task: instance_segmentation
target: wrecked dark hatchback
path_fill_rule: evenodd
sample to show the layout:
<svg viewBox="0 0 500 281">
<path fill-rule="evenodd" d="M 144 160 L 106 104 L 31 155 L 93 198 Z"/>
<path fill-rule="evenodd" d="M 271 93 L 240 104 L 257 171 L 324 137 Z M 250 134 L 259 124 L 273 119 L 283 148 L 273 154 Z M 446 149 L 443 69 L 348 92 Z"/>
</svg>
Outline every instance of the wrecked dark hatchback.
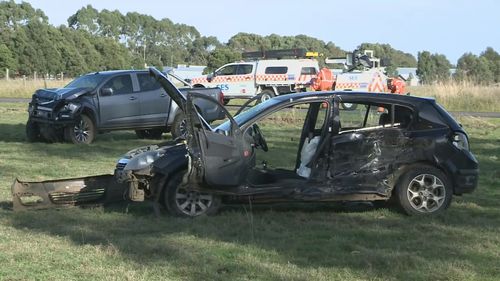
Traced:
<svg viewBox="0 0 500 281">
<path fill-rule="evenodd" d="M 386 201 L 393 197 L 407 214 L 432 214 L 447 209 L 453 196 L 471 192 L 476 188 L 478 179 L 478 162 L 470 151 L 466 132 L 444 109 L 431 99 L 389 94 L 330 92 L 314 92 L 279 96 L 233 116 L 219 104 L 228 120 L 213 128 L 196 113 L 186 116 L 189 133 L 187 138 L 134 150 L 128 153 L 118 162 L 115 174 L 119 182 L 128 182 L 128 197 L 136 202 L 148 198 L 166 207 L 170 213 L 183 216 L 195 216 L 215 213 L 223 203 L 246 202 L 265 203 L 299 201 Z M 162 74 L 152 68 L 151 73 L 158 79 L 175 102 L 187 112 L 194 112 L 193 99 L 208 99 L 195 93 L 188 94 L 187 99 L 178 94 Z M 338 110 L 342 102 L 357 104 L 357 109 L 352 111 Z"/>
</svg>

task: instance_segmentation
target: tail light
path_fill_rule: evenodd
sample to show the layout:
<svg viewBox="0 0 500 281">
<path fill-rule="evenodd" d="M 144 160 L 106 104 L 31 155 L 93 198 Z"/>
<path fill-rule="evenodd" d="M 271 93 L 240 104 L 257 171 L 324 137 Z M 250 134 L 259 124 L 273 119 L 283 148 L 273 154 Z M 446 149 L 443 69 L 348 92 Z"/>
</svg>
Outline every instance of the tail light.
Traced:
<svg viewBox="0 0 500 281">
<path fill-rule="evenodd" d="M 453 145 L 457 147 L 459 149 L 466 150 L 470 150 L 469 144 L 467 136 L 463 133 L 459 132 L 455 132 L 452 137 L 452 141 Z"/>
</svg>

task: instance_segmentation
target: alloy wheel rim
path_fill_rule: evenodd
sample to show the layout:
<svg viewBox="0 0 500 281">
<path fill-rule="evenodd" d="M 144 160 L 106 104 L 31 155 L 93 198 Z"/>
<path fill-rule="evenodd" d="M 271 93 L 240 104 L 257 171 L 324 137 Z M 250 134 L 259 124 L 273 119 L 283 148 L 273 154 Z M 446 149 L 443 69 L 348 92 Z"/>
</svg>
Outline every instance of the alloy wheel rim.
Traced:
<svg viewBox="0 0 500 281">
<path fill-rule="evenodd" d="M 343 103 L 344 108 L 349 109 L 354 105 L 351 103 Z"/>
<path fill-rule="evenodd" d="M 87 141 L 89 137 L 89 124 L 82 119 L 81 119 L 79 123 L 78 123 L 74 126 L 73 131 L 75 138 L 78 142 L 83 143 Z"/>
<path fill-rule="evenodd" d="M 197 191 L 189 191 L 185 188 L 179 186 L 175 194 L 175 201 L 177 206 L 181 212 L 189 216 L 195 217 L 206 213 L 211 206 L 213 202 L 213 195 L 206 193 L 201 193 Z"/>
<path fill-rule="evenodd" d="M 269 94 L 264 94 L 263 96 L 262 94 L 261 101 L 262 102 L 264 102 L 272 98 L 271 97 Z"/>
<path fill-rule="evenodd" d="M 184 119 L 180 122 L 179 127 L 179 132 L 181 137 L 186 137 L 188 132 L 187 129 L 187 123 L 185 119 Z"/>
<path fill-rule="evenodd" d="M 420 174 L 413 178 L 410 182 L 407 189 L 407 197 L 410 204 L 416 211 L 424 213 L 431 213 L 439 210 L 444 203 L 446 195 L 446 191 L 445 187 L 443 183 L 439 178 L 434 175 L 430 174 Z"/>
</svg>

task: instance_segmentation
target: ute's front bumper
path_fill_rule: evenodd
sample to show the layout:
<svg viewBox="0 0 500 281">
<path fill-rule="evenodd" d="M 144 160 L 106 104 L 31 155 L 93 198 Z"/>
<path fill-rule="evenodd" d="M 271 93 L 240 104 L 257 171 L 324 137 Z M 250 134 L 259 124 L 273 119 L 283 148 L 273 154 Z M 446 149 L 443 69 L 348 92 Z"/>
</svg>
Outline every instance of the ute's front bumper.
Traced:
<svg viewBox="0 0 500 281">
<path fill-rule="evenodd" d="M 116 202 L 125 200 L 125 194 L 129 185 L 122 183 L 118 183 L 115 179 L 113 175 L 101 175 L 88 177 L 36 182 L 24 182 L 16 179 L 11 188 L 13 200 L 13 210 L 16 211 L 32 209 L 41 209 L 85 205 L 98 205 Z"/>
</svg>

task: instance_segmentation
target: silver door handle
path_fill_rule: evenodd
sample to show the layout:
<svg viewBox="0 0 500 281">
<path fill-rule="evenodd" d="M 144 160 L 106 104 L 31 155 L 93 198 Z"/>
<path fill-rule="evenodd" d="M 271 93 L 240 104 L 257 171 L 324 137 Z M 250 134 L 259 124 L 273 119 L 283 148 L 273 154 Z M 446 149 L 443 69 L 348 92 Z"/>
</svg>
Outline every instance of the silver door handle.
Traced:
<svg viewBox="0 0 500 281">
<path fill-rule="evenodd" d="M 132 96 L 128 99 L 131 100 L 135 100 L 138 99 L 134 96 Z"/>
<path fill-rule="evenodd" d="M 166 97 L 166 94 L 161 94 L 160 97 Z"/>
</svg>

